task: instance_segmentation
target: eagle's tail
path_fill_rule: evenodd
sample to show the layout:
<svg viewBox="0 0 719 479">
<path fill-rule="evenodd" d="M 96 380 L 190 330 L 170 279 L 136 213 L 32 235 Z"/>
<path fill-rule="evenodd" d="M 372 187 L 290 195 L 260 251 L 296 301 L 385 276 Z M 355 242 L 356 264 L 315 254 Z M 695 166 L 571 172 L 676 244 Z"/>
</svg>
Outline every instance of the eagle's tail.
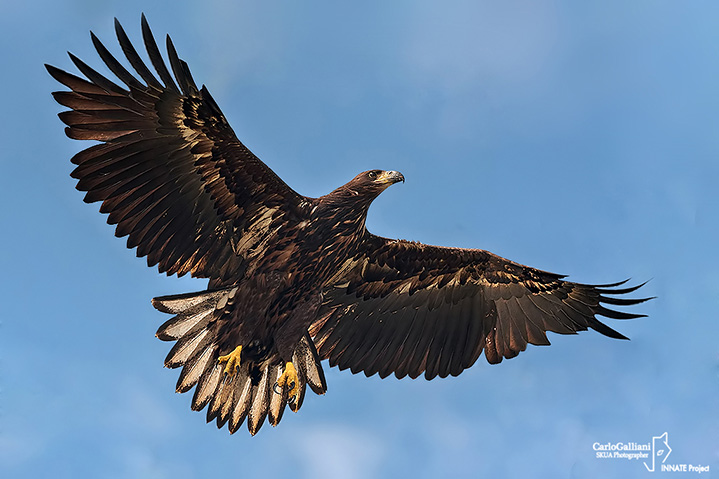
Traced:
<svg viewBox="0 0 719 479">
<path fill-rule="evenodd" d="M 288 403 L 286 391 L 275 392 L 275 385 L 284 371 L 285 364 L 268 362 L 258 365 L 242 364 L 233 375 L 224 374 L 225 366 L 219 360 L 221 344 L 218 335 L 218 320 L 225 314 L 228 303 L 232 302 L 237 289 L 233 287 L 218 290 L 159 297 L 152 300 L 153 306 L 163 312 L 177 315 L 158 328 L 156 336 L 163 341 L 177 341 L 164 361 L 167 368 L 183 367 L 176 386 L 176 392 L 183 393 L 196 386 L 191 408 L 199 412 L 207 405 L 207 421 L 216 420 L 219 429 L 229 422 L 228 429 L 232 434 L 240 427 L 246 418 L 249 431 L 252 435 L 256 434 L 266 419 L 274 426 L 278 424 Z M 326 390 L 326 383 L 318 354 L 310 337 L 307 333 L 298 344 L 292 360 L 297 371 L 299 391 L 296 401 L 289 403 L 291 411 L 297 412 L 302 404 L 307 385 L 317 394 L 323 394 Z"/>
</svg>

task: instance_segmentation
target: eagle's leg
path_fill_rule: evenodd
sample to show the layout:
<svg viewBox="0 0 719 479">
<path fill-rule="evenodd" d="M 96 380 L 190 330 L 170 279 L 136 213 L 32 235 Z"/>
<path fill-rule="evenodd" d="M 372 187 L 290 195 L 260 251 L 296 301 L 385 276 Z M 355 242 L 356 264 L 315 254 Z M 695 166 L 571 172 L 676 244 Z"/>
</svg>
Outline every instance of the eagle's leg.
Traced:
<svg viewBox="0 0 719 479">
<path fill-rule="evenodd" d="M 240 361 L 241 355 L 242 346 L 237 346 L 234 350 L 227 355 L 221 356 L 217 359 L 219 363 L 226 363 L 224 371 L 225 374 L 232 376 L 240 366 L 241 360 Z"/>
<path fill-rule="evenodd" d="M 278 379 L 276 386 L 277 386 L 288 392 L 288 401 L 293 404 L 297 398 L 297 396 L 299 389 L 299 381 L 296 370 L 292 362 L 287 362 L 283 373 Z M 287 390 L 288 386 L 290 390 Z"/>
</svg>

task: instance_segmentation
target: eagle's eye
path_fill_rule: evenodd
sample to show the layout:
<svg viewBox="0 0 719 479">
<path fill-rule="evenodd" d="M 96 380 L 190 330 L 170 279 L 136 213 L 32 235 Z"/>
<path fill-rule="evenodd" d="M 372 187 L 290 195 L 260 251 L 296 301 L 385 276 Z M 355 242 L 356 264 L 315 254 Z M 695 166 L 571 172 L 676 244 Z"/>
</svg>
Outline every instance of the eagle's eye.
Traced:
<svg viewBox="0 0 719 479">
<path fill-rule="evenodd" d="M 368 175 L 369 179 L 374 180 L 376 179 L 377 175 L 374 171 L 372 171 L 368 173 Z"/>
</svg>

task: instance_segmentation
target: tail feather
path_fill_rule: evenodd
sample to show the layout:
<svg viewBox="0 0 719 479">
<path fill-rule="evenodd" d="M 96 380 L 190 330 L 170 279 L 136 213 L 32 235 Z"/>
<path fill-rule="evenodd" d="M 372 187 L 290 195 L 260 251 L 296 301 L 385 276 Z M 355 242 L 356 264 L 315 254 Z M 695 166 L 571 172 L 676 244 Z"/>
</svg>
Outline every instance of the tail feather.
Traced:
<svg viewBox="0 0 719 479">
<path fill-rule="evenodd" d="M 212 291 L 159 297 L 151 299 L 153 306 L 161 312 L 178 315 L 164 323 L 158 330 L 155 336 L 164 341 L 176 340 L 187 335 L 191 330 L 204 327 L 213 319 L 213 313 L 218 310 L 223 310 L 229 301 L 233 299 L 238 288 L 230 288 Z"/>
<path fill-rule="evenodd" d="M 243 383 L 248 380 L 247 377 L 237 373 L 231 376 L 226 376 L 224 381 L 220 382 L 218 389 L 215 394 L 208 407 L 207 414 L 207 423 L 216 418 L 217 428 L 222 428 L 229 418 L 229 414 L 234 398 L 235 386 Z"/>
<path fill-rule="evenodd" d="M 191 405 L 192 410 L 197 411 L 201 411 L 209 403 L 218 387 L 219 384 L 223 377 L 223 368 L 216 364 L 215 365 L 209 364 L 206 370 L 202 374 L 198 382 Z"/>
<path fill-rule="evenodd" d="M 248 414 L 250 407 L 253 389 L 251 380 L 246 380 L 242 386 L 237 388 L 236 393 L 236 401 L 230 418 L 229 429 L 230 433 L 236 432 L 242 424 Z"/>
<path fill-rule="evenodd" d="M 274 390 L 270 392 L 269 397 L 268 418 L 269 422 L 272 426 L 276 426 L 281 419 L 286 405 L 287 405 L 287 398 L 286 394 L 277 394 Z M 283 367 L 277 365 L 269 371 L 270 384 L 273 385 L 277 383 L 283 371 Z"/>
<path fill-rule="evenodd" d="M 215 352 L 217 348 L 213 346 L 205 349 L 198 354 L 194 356 L 191 360 L 187 362 L 181 372 L 176 385 L 176 392 L 183 393 L 189 391 L 192 387 L 196 385 L 202 376 L 208 368 L 209 362 L 216 357 Z"/>
<path fill-rule="evenodd" d="M 279 423 L 288 404 L 287 391 L 274 391 L 274 386 L 284 371 L 285 364 L 269 361 L 260 365 L 242 364 L 233 375 L 224 375 L 224 365 L 218 362 L 220 351 L 237 345 L 220 344 L 216 324 L 232 305 L 237 288 L 228 288 L 219 290 L 155 298 L 152 303 L 158 310 L 176 315 L 158 329 L 157 338 L 166 341 L 177 341 L 164 361 L 167 368 L 182 368 L 176 387 L 176 392 L 183 393 L 196 386 L 191 405 L 192 410 L 199 411 L 207 407 L 207 422 L 215 420 L 219 429 L 227 425 L 230 433 L 235 433 L 247 418 L 247 428 L 253 436 L 257 433 L 266 420 L 274 427 Z M 302 405 L 307 387 L 317 394 L 325 394 L 327 387 L 319 357 L 309 334 L 305 334 L 297 346 L 292 359 L 298 374 L 299 392 L 296 401 L 289 404 L 291 410 L 296 413 Z M 260 367 L 259 379 L 252 377 L 252 367 Z"/>
<path fill-rule="evenodd" d="M 212 340 L 210 336 L 211 333 L 209 329 L 203 329 L 192 335 L 188 334 L 178 340 L 170 351 L 165 360 L 164 365 L 169 368 L 175 368 L 186 364 L 195 353 L 204 351 Z"/>
<path fill-rule="evenodd" d="M 320 358 L 313 343 L 308 334 L 306 334 L 299 343 L 294 353 L 293 362 L 298 366 L 298 370 L 303 382 L 307 383 L 315 394 L 321 395 L 325 393 L 327 388 L 324 373 L 320 363 Z"/>
<path fill-rule="evenodd" d="M 270 367 L 265 367 L 258 385 L 253 390 L 251 405 L 248 414 L 248 427 L 252 436 L 259 430 L 268 414 L 269 404 L 269 395 L 274 393 L 271 389 L 269 374 Z"/>
</svg>

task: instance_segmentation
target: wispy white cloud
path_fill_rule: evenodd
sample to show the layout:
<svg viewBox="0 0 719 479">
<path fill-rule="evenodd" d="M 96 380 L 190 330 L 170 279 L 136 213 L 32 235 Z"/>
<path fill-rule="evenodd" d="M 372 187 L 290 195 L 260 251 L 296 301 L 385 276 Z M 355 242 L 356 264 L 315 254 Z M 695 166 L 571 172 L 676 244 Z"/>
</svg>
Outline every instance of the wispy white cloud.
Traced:
<svg viewBox="0 0 719 479">
<path fill-rule="evenodd" d="M 318 425 L 307 430 L 302 436 L 302 441 L 295 444 L 290 448 L 299 456 L 298 460 L 304 473 L 302 477 L 342 479 L 361 479 L 378 476 L 378 469 L 382 461 L 384 448 L 382 438 L 377 434 L 371 434 L 359 428 L 331 425 Z"/>
</svg>

